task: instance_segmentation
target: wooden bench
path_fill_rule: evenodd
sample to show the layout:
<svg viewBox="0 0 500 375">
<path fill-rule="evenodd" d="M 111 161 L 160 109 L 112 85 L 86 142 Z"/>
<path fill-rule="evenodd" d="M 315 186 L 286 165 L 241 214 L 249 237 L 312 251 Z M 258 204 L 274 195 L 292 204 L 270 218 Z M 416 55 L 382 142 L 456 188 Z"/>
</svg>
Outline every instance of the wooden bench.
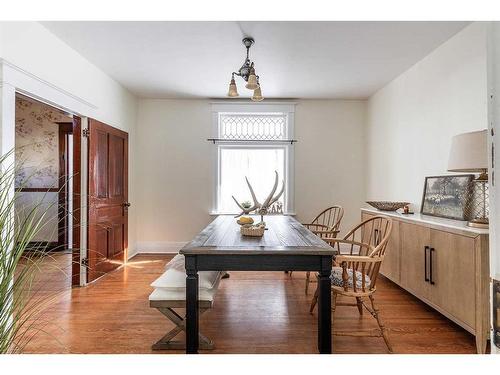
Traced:
<svg viewBox="0 0 500 375">
<path fill-rule="evenodd" d="M 184 256 L 180 255 L 176 255 L 166 266 L 165 272 L 150 285 L 156 289 L 149 295 L 150 307 L 157 309 L 176 326 L 168 332 L 158 341 L 152 345 L 152 350 L 180 350 L 185 349 L 185 341 L 174 341 L 173 339 L 180 333 L 185 330 L 185 314 L 182 316 L 178 309 L 185 309 L 186 305 L 185 279 Z M 221 277 L 221 273 L 214 271 L 199 273 L 200 282 L 199 287 L 199 313 L 200 315 L 207 311 L 213 307 L 214 299 Z M 213 341 L 199 332 L 199 345 L 200 349 L 214 349 Z"/>
</svg>

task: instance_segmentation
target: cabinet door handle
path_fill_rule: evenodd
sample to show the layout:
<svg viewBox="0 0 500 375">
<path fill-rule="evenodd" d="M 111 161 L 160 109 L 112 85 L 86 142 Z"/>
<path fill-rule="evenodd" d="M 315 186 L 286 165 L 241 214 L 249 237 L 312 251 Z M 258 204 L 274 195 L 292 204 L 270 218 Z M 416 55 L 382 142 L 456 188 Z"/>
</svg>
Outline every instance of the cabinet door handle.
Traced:
<svg viewBox="0 0 500 375">
<path fill-rule="evenodd" d="M 429 272 L 430 284 L 433 285 L 436 283 L 433 280 L 433 258 L 432 254 L 436 251 L 435 250 L 434 248 L 430 248 L 429 259 Z"/>
<path fill-rule="evenodd" d="M 424 278 L 425 282 L 429 282 L 430 281 L 428 277 L 427 276 L 427 251 L 429 250 L 429 246 L 425 246 L 424 249 Z"/>
</svg>

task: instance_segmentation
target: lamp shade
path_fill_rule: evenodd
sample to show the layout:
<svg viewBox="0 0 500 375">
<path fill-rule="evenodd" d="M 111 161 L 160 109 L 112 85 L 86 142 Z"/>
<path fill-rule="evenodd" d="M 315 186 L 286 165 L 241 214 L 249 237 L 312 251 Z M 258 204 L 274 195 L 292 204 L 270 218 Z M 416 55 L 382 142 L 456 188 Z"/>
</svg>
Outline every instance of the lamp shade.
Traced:
<svg viewBox="0 0 500 375">
<path fill-rule="evenodd" d="M 227 96 L 232 97 L 238 97 L 239 95 L 237 91 L 237 87 L 234 78 L 232 78 L 230 83 L 228 92 Z"/>
<path fill-rule="evenodd" d="M 245 87 L 248 89 L 253 90 L 257 89 L 259 86 L 258 82 L 257 81 L 257 77 L 256 77 L 254 68 L 251 68 L 247 83 Z"/>
<path fill-rule="evenodd" d="M 262 95 L 261 89 L 260 85 L 258 88 L 254 90 L 254 93 L 252 97 L 251 98 L 252 101 L 262 101 L 264 99 Z"/>
<path fill-rule="evenodd" d="M 487 153 L 487 129 L 483 130 L 460 134 L 453 137 L 450 152 L 448 166 L 448 171 L 461 172 L 475 172 L 487 170 L 488 166 Z"/>
</svg>

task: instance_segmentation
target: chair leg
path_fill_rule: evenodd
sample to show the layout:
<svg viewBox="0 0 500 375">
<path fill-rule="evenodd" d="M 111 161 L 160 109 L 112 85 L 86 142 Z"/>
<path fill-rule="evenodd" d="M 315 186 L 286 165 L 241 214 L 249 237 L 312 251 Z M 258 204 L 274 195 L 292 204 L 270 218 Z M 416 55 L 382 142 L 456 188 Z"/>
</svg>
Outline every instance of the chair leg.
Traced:
<svg viewBox="0 0 500 375">
<path fill-rule="evenodd" d="M 312 314 L 315 306 L 318 300 L 319 292 L 319 283 L 317 287 L 312 300 L 311 303 L 310 309 L 310 313 Z"/>
<path fill-rule="evenodd" d="M 307 296 L 309 287 L 310 281 L 310 271 L 307 271 L 306 274 L 305 289 L 305 293 Z"/>
<path fill-rule="evenodd" d="M 360 315 L 363 315 L 363 303 L 361 298 L 360 297 L 356 297 L 356 301 L 358 310 Z"/>
<path fill-rule="evenodd" d="M 382 322 L 381 318 L 380 317 L 379 310 L 376 308 L 373 295 L 370 295 L 369 297 L 373 311 L 373 313 L 377 321 L 379 327 L 381 331 L 382 336 L 386 344 L 388 349 L 391 353 L 393 352 L 392 347 L 389 341 L 386 329 Z"/>
</svg>

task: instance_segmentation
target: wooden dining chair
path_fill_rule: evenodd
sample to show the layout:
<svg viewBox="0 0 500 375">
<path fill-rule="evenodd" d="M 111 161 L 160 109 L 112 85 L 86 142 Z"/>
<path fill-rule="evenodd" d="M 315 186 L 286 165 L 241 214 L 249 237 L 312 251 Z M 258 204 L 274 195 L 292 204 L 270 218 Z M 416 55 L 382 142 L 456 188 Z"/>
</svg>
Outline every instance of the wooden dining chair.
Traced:
<svg viewBox="0 0 500 375">
<path fill-rule="evenodd" d="M 332 284 L 332 315 L 338 306 L 356 306 L 361 316 L 363 312 L 363 306 L 376 319 L 379 329 L 374 332 L 349 332 L 332 330 L 334 335 L 345 336 L 359 336 L 382 337 L 391 353 L 392 348 L 388 339 L 387 331 L 382 322 L 379 311 L 376 307 L 374 300 L 374 295 L 376 291 L 376 283 L 392 228 L 392 219 L 381 216 L 375 216 L 364 221 L 349 232 L 343 239 L 325 238 L 324 240 L 337 250 L 338 254 L 335 258 L 335 264 L 330 277 Z M 340 303 L 337 299 L 341 296 L 357 299 L 355 303 Z M 311 303 L 310 312 L 312 313 L 317 302 L 319 292 L 317 288 Z M 370 301 L 371 308 L 364 303 L 367 297 Z"/>
<path fill-rule="evenodd" d="M 324 210 L 313 219 L 311 223 L 302 224 L 310 230 L 315 234 L 321 238 L 336 238 L 340 230 L 340 226 L 344 213 L 343 207 L 335 205 Z M 311 273 L 306 271 L 305 292 L 307 296 L 309 288 L 309 284 L 314 280 L 311 280 Z"/>
</svg>

